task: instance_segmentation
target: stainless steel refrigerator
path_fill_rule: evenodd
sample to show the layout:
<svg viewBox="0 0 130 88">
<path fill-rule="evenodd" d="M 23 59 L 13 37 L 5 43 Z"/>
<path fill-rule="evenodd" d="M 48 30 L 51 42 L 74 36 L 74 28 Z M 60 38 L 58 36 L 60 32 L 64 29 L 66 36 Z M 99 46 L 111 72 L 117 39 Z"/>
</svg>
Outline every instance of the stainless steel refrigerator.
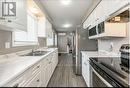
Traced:
<svg viewBox="0 0 130 88">
<path fill-rule="evenodd" d="M 77 27 L 76 32 L 75 30 L 75 34 L 73 38 L 74 38 L 74 41 L 73 46 L 74 46 L 72 54 L 73 58 L 73 70 L 76 75 L 81 75 L 82 73 L 82 59 L 81 56 L 82 58 L 81 51 L 97 51 L 98 49 L 98 44 L 97 40 L 91 40 L 87 37 L 89 37 L 88 34 L 88 29 L 84 29 L 81 27 Z"/>
</svg>

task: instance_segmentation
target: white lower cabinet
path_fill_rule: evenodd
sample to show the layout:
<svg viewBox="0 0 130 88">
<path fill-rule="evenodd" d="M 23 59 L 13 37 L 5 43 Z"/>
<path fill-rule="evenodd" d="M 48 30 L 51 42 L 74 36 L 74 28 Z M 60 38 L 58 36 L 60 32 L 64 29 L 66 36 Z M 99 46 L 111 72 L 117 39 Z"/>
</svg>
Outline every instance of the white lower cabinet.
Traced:
<svg viewBox="0 0 130 88">
<path fill-rule="evenodd" d="M 58 51 L 56 50 L 47 56 L 42 59 L 44 60 L 42 60 L 38 63 L 36 64 L 26 71 L 24 73 L 13 80 L 5 85 L 4 87 L 47 87 L 48 83 L 51 78 L 51 76 L 52 76 L 55 69 L 58 63 Z"/>
<path fill-rule="evenodd" d="M 88 87 L 90 87 L 90 71 L 89 58 L 84 54 L 82 54 L 82 75 Z"/>
<path fill-rule="evenodd" d="M 28 84 L 24 86 L 27 87 L 40 87 L 42 82 L 41 79 L 41 72 L 38 73 L 32 78 L 33 79 L 28 82 L 30 83 L 26 83 Z"/>
</svg>

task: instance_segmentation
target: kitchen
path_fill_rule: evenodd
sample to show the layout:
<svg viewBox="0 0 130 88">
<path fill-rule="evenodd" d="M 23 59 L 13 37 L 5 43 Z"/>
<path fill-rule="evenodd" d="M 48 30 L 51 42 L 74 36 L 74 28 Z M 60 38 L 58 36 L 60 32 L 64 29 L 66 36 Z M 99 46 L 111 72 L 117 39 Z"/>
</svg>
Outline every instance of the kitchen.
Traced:
<svg viewBox="0 0 130 88">
<path fill-rule="evenodd" d="M 130 33 L 129 29 L 130 21 L 130 0 L 0 0 L 0 87 L 129 87 L 130 85 L 129 67 L 130 55 Z"/>
</svg>

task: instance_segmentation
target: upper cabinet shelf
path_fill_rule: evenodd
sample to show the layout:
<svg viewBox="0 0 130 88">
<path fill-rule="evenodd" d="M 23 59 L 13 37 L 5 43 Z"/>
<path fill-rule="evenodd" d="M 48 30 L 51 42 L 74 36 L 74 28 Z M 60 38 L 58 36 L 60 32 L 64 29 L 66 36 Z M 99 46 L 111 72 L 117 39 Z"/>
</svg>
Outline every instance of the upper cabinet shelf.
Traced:
<svg viewBox="0 0 130 88">
<path fill-rule="evenodd" d="M 25 31 L 27 31 L 27 11 L 26 7 L 27 9 L 27 4 L 26 0 L 10 0 L 12 1 L 8 0 L 0 0 L 0 30 L 16 31 L 20 30 Z M 1 8 L 6 6 L 5 5 L 7 6 L 6 4 L 11 4 L 11 5 L 7 5 L 10 6 L 12 5 L 13 6 L 13 9 L 11 9 L 12 7 L 8 7 L 8 9 L 6 8 Z M 16 12 L 15 10 L 16 8 Z M 14 16 L 11 16 L 12 15 Z"/>
</svg>

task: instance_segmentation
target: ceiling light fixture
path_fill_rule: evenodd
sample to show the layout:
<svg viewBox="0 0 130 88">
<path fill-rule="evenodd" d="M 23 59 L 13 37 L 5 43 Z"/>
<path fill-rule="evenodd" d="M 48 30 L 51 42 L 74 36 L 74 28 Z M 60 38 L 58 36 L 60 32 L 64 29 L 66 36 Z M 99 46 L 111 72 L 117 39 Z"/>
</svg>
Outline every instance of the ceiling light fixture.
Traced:
<svg viewBox="0 0 130 88">
<path fill-rule="evenodd" d="M 69 5 L 71 2 L 71 0 L 61 0 L 61 3 L 64 5 Z"/>
<path fill-rule="evenodd" d="M 72 26 L 71 24 L 64 24 L 63 26 L 64 28 L 68 28 Z"/>
</svg>

